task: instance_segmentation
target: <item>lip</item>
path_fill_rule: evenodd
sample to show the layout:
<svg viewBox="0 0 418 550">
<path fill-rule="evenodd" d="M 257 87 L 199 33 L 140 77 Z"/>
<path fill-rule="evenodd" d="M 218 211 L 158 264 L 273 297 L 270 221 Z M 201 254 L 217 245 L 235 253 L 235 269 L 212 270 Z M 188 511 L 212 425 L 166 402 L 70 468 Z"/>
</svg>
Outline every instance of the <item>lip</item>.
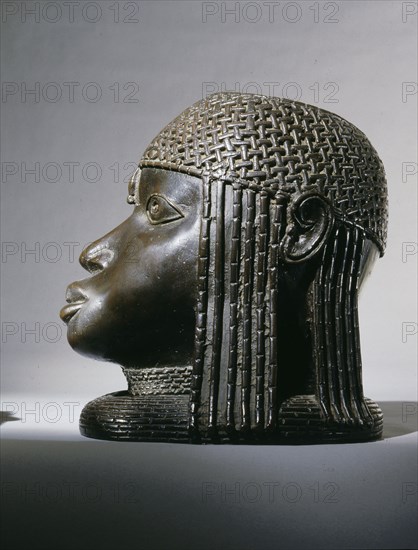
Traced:
<svg viewBox="0 0 418 550">
<path fill-rule="evenodd" d="M 64 322 L 68 324 L 68 323 L 78 312 L 81 308 L 85 302 L 86 301 L 82 301 L 80 302 L 74 302 L 67 305 L 63 307 L 60 311 L 60 317 Z"/>
</svg>

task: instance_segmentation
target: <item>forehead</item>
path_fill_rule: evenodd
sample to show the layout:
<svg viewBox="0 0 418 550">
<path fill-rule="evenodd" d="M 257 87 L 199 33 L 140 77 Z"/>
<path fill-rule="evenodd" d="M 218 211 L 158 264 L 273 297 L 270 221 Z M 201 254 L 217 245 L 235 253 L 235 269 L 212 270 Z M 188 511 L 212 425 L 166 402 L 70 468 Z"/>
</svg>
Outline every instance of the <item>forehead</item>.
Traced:
<svg viewBox="0 0 418 550">
<path fill-rule="evenodd" d="M 187 204 L 200 203 L 203 195 L 203 186 L 202 181 L 198 178 L 181 173 L 166 170 L 158 168 L 145 168 L 141 170 L 138 169 L 132 177 L 129 183 L 128 193 L 129 193 L 128 201 L 138 204 L 144 203 L 153 194 L 157 194 L 165 196 L 178 203 Z M 130 196 L 134 200 L 129 200 Z"/>
</svg>

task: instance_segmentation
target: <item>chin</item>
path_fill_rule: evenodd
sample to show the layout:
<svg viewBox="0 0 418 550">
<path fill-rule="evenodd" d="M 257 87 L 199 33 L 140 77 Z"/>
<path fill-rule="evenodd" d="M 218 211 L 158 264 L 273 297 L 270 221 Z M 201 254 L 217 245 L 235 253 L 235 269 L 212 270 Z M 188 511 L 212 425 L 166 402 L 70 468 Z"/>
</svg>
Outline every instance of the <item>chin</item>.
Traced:
<svg viewBox="0 0 418 550">
<path fill-rule="evenodd" d="M 119 353 L 115 346 L 110 344 L 111 342 L 111 338 L 106 339 L 107 346 L 102 335 L 98 336 L 85 329 L 84 330 L 70 324 L 67 330 L 67 340 L 73 350 L 82 355 L 97 360 L 119 364 L 123 364 L 123 353 Z"/>
<path fill-rule="evenodd" d="M 91 332 L 91 326 L 84 328 L 81 323 L 76 323 L 76 318 L 68 323 L 67 334 L 67 338 L 68 342 L 73 349 L 73 350 L 82 355 L 103 360 L 103 350 L 104 351 L 95 337 Z"/>
</svg>

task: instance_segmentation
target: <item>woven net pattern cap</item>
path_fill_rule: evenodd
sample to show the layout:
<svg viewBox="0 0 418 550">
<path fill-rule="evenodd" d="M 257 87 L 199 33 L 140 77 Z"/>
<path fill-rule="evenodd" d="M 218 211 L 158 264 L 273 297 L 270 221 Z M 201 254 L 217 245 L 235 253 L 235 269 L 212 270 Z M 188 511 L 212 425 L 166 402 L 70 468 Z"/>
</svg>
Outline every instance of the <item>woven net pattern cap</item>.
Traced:
<svg viewBox="0 0 418 550">
<path fill-rule="evenodd" d="M 384 169 L 377 153 L 365 135 L 355 126 L 339 116 L 314 106 L 291 100 L 252 94 L 225 92 L 213 94 L 199 101 L 184 111 L 161 131 L 151 142 L 139 163 L 140 167 L 156 167 L 242 186 L 274 196 L 279 193 L 287 193 L 293 201 L 305 191 L 315 191 L 330 200 L 338 216 L 343 222 L 359 226 L 378 247 L 383 255 L 387 236 L 387 187 Z"/>
</svg>

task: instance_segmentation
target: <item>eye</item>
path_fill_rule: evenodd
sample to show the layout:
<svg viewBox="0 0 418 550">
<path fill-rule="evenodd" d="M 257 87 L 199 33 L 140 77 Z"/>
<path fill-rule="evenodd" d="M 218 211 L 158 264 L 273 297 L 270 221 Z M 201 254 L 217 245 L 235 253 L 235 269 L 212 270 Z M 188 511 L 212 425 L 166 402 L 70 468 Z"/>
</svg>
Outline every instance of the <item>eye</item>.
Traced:
<svg viewBox="0 0 418 550">
<path fill-rule="evenodd" d="M 149 199 L 147 203 L 147 214 L 151 224 L 162 224 L 174 221 L 183 217 L 182 213 L 166 199 L 160 195 L 152 195 Z"/>
</svg>

